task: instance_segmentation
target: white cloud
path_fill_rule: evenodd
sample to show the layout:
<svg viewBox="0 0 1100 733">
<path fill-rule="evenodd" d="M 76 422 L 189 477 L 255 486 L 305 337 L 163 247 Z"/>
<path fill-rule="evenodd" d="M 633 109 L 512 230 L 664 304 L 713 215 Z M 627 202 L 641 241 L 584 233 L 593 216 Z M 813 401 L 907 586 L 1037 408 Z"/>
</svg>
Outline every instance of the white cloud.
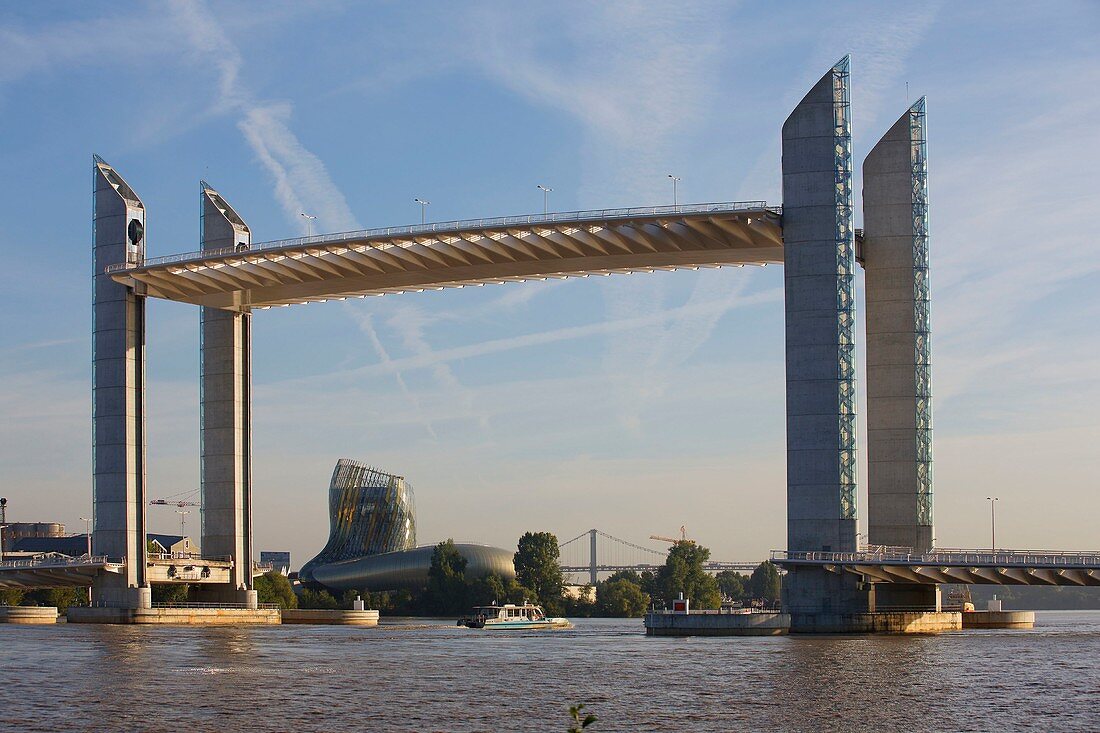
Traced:
<svg viewBox="0 0 1100 733">
<path fill-rule="evenodd" d="M 335 184 L 322 161 L 302 144 L 291 130 L 288 123 L 292 107 L 286 102 L 256 101 L 240 81 L 243 62 L 241 54 L 203 3 L 199 0 L 174 0 L 172 7 L 176 18 L 190 40 L 199 60 L 212 61 L 218 72 L 219 88 L 216 110 L 241 114 L 238 125 L 262 165 L 266 168 L 274 183 L 276 196 L 289 222 L 305 233 L 310 228 L 300 213 L 305 212 L 317 216 L 319 231 L 347 231 L 361 228 L 342 193 Z"/>
</svg>

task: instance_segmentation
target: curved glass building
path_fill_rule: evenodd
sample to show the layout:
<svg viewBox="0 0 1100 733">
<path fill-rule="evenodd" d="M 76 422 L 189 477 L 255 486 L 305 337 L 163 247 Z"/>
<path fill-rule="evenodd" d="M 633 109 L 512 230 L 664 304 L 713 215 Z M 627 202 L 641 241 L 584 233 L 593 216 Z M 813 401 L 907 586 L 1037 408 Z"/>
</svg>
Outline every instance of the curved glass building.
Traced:
<svg viewBox="0 0 1100 733">
<path fill-rule="evenodd" d="M 355 590 L 370 591 L 407 589 L 414 590 L 426 587 L 434 546 L 416 547 L 415 507 L 412 487 L 403 478 L 349 459 L 339 459 L 336 464 L 329 487 L 330 535 L 327 543 L 318 555 L 304 565 L 298 575 L 302 583 L 322 586 L 337 591 Z M 507 579 L 515 577 L 512 552 L 504 549 L 474 544 L 455 544 L 459 551 L 467 560 L 466 576 L 471 578 L 495 574 Z"/>
</svg>

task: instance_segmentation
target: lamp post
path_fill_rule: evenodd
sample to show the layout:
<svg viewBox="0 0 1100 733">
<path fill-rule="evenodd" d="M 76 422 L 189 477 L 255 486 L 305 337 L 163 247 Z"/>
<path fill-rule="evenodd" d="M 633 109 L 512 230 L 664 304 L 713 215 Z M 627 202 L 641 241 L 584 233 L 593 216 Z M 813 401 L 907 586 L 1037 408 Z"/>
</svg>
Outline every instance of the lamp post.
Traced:
<svg viewBox="0 0 1100 733">
<path fill-rule="evenodd" d="M 999 497 L 987 497 L 987 499 L 990 503 L 991 513 L 991 549 L 993 554 L 996 555 L 995 526 L 995 510 L 996 502 L 999 501 Z"/>
<path fill-rule="evenodd" d="M 300 215 L 307 220 L 307 236 L 312 237 L 312 226 L 313 222 L 317 217 L 301 211 Z"/>
<path fill-rule="evenodd" d="M 672 174 L 668 174 L 668 178 L 672 180 L 673 184 L 674 194 L 674 207 L 678 206 L 677 185 L 681 178 L 676 176 Z"/>
<path fill-rule="evenodd" d="M 85 522 L 86 526 L 87 552 L 89 559 L 92 555 L 92 540 L 90 526 L 91 518 L 80 517 L 80 520 Z"/>
<path fill-rule="evenodd" d="M 544 217 L 547 213 L 547 199 L 548 193 L 553 191 L 553 189 L 540 184 L 536 187 L 543 192 L 544 203 L 543 211 Z"/>
<path fill-rule="evenodd" d="M 3 561 L 3 530 L 7 525 L 0 524 L 0 563 L 4 562 Z"/>
<path fill-rule="evenodd" d="M 426 208 L 431 202 L 427 200 L 423 200 L 419 198 L 415 198 L 413 200 L 421 206 L 422 214 L 422 225 L 426 224 Z"/>
</svg>

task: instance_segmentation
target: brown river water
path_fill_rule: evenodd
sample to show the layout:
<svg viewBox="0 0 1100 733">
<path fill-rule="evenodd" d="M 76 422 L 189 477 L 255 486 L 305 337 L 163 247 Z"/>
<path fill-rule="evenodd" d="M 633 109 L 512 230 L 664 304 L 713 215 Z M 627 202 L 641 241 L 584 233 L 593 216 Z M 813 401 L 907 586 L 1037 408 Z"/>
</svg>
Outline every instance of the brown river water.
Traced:
<svg viewBox="0 0 1100 733">
<path fill-rule="evenodd" d="M 1100 612 L 1039 612 L 1037 628 L 1029 631 L 968 631 L 929 636 L 714 638 L 646 638 L 641 620 L 580 620 L 572 631 L 488 632 L 456 628 L 448 621 L 393 619 L 376 628 L 286 626 L 254 628 L 125 627 L 66 625 L 41 627 L 0 625 L 0 730 L 23 731 L 567 731 L 569 705 L 583 701 L 599 718 L 592 731 L 1100 731 Z"/>
</svg>

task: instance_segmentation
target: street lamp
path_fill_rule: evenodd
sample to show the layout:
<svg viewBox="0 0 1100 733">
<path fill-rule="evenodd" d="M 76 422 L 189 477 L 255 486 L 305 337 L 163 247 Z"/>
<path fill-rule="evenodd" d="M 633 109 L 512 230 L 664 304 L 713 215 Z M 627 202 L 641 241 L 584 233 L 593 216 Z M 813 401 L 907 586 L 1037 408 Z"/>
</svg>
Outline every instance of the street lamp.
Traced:
<svg viewBox="0 0 1100 733">
<path fill-rule="evenodd" d="M 83 517 L 80 517 L 80 520 L 85 522 L 86 526 L 87 549 L 87 553 L 90 558 L 92 554 L 92 543 L 90 525 L 91 519 Z"/>
<path fill-rule="evenodd" d="M 422 210 L 422 225 L 426 224 L 426 208 L 432 202 L 418 198 L 414 198 L 414 201 L 420 205 Z"/>
<path fill-rule="evenodd" d="M 682 179 L 672 174 L 668 174 L 668 178 L 672 179 L 674 192 L 674 207 L 678 205 L 677 189 L 677 185 Z"/>
<path fill-rule="evenodd" d="M 307 236 L 312 236 L 312 226 L 313 222 L 317 217 L 301 211 L 300 216 L 304 217 L 307 221 Z"/>
<path fill-rule="evenodd" d="M 992 552 L 995 556 L 996 552 L 995 529 L 995 503 L 999 501 L 999 497 L 987 497 L 987 500 L 990 501 L 991 515 L 991 538 Z"/>
<path fill-rule="evenodd" d="M 553 189 L 540 184 L 536 187 L 543 192 L 544 204 L 543 211 L 544 217 L 547 213 L 547 197 L 548 193 L 553 191 Z"/>
</svg>

